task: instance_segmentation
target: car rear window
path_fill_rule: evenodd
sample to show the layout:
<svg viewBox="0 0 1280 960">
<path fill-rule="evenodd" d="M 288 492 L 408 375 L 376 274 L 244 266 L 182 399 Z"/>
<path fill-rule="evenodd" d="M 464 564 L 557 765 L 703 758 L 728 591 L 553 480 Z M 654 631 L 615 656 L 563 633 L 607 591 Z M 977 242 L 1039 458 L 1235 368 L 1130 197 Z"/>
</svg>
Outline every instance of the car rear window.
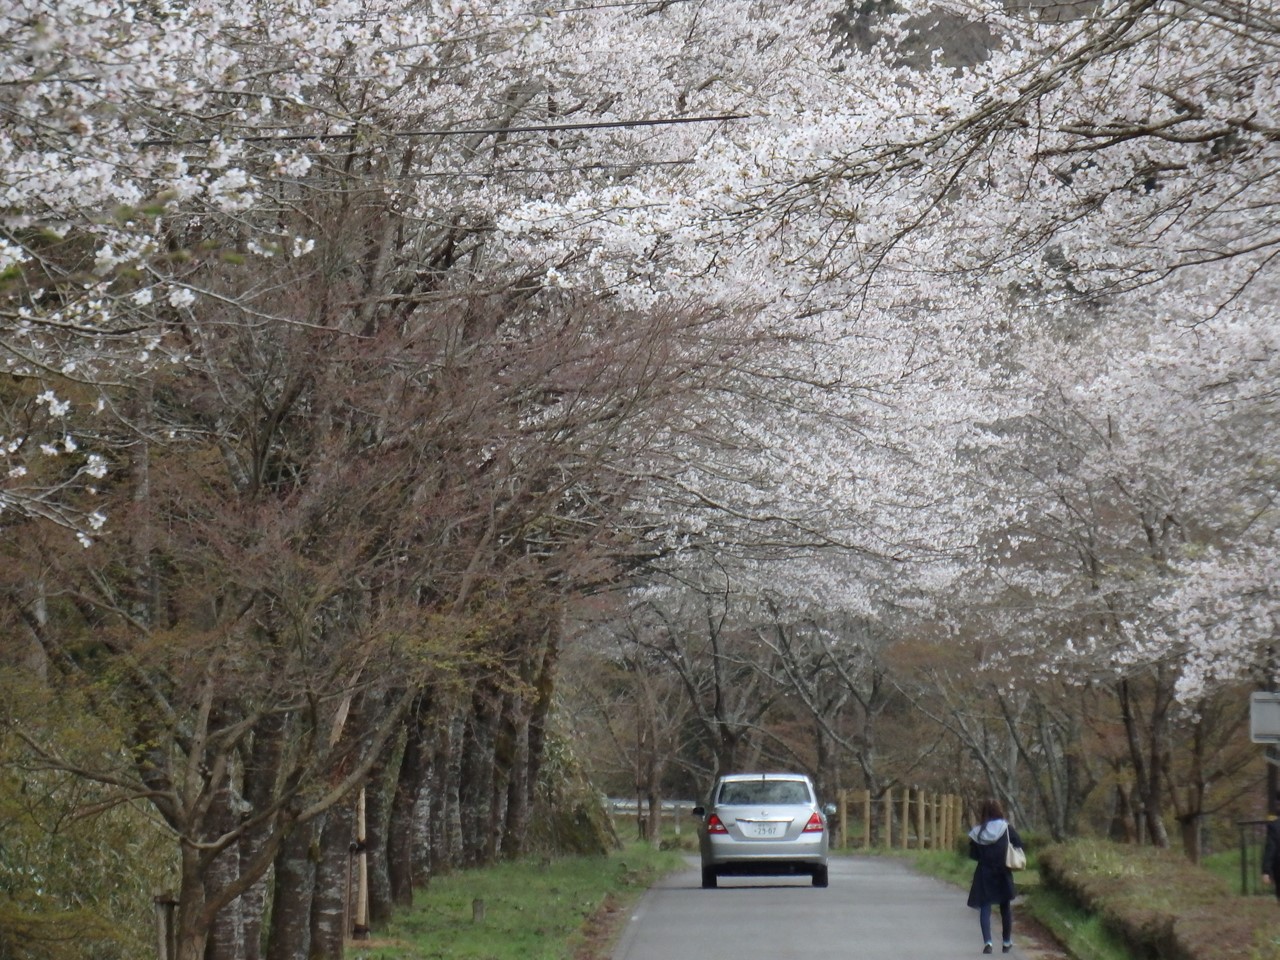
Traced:
<svg viewBox="0 0 1280 960">
<path fill-rule="evenodd" d="M 808 788 L 804 782 L 793 780 L 774 780 L 770 781 L 732 781 L 722 784 L 719 795 L 718 803 L 725 805 L 793 804 L 807 804 L 810 800 Z"/>
</svg>

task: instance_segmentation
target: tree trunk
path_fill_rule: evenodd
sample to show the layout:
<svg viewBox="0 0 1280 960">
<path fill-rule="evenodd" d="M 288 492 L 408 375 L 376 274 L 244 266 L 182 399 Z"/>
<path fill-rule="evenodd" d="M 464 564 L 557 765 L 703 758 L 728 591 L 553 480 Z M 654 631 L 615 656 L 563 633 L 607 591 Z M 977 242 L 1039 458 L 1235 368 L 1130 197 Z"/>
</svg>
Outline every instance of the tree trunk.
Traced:
<svg viewBox="0 0 1280 960">
<path fill-rule="evenodd" d="M 242 898 L 237 898 L 218 911 L 213 920 L 205 952 L 205 960 L 245 960 L 245 936 Z M 234 883 L 239 877 L 241 858 L 240 844 L 236 843 L 220 852 L 206 868 L 206 889 L 219 890 Z M 236 824 L 232 806 L 232 792 L 230 783 L 225 782 L 212 798 L 207 834 L 212 838 L 234 829 Z"/>
<path fill-rule="evenodd" d="M 506 858 L 518 858 L 527 852 L 529 825 L 531 819 L 530 796 L 531 792 L 528 787 L 528 739 L 529 729 L 527 719 L 523 716 L 515 732 L 514 753 L 512 767 L 508 781 L 508 789 L 505 804 L 505 816 L 503 853 Z"/>
<path fill-rule="evenodd" d="M 483 864 L 489 849 L 490 816 L 494 770 L 494 749 L 495 693 L 485 685 L 473 695 L 470 714 L 467 718 L 462 745 L 462 763 L 459 787 L 460 810 L 462 829 L 462 864 L 469 867 Z"/>
<path fill-rule="evenodd" d="M 1121 782 L 1117 782 L 1114 791 L 1114 802 L 1108 837 L 1114 842 L 1131 843 L 1136 842 L 1136 822 L 1130 790 Z M 1120 774 L 1120 765 L 1116 764 L 1115 774 L 1118 778 Z"/>
<path fill-rule="evenodd" d="M 1180 819 L 1179 823 L 1182 843 L 1184 852 L 1191 862 L 1198 865 L 1201 861 L 1202 855 L 1202 841 L 1201 816 L 1197 812 Z"/>
<path fill-rule="evenodd" d="M 354 888 L 354 879 L 351 868 L 354 833 L 354 798 L 349 797 L 330 808 L 325 814 L 319 842 L 319 855 L 315 872 L 315 885 L 311 903 L 309 960 L 341 960 L 350 922 L 349 908 Z"/>
<path fill-rule="evenodd" d="M 444 872 L 465 862 L 465 847 L 462 782 L 463 778 L 466 719 L 460 715 L 454 717 L 450 725 L 448 741 L 442 748 L 443 755 L 437 763 L 441 828 L 437 837 L 438 847 L 433 847 L 432 872 Z"/>
<path fill-rule="evenodd" d="M 199 851 L 184 842 L 181 846 L 181 875 L 176 924 L 176 960 L 204 960 L 210 927 L 209 919 L 205 917 L 206 899 L 205 870 L 200 858 Z"/>
<path fill-rule="evenodd" d="M 558 634 L 555 626 L 548 626 L 545 647 L 540 670 L 535 684 L 536 694 L 528 725 L 528 774 L 526 780 L 528 794 L 527 809 L 532 810 L 535 804 L 547 731 L 548 721 L 554 700 L 555 682 L 560 651 Z"/>
<path fill-rule="evenodd" d="M 252 745 L 244 772 L 244 795 L 250 811 L 266 809 L 275 793 L 283 742 L 284 714 L 273 712 L 264 717 L 254 733 Z M 263 925 L 267 910 L 270 875 L 270 870 L 243 895 L 245 960 L 263 960 Z M 264 824 L 256 830 L 249 832 L 241 842 L 241 864 L 246 864 L 259 852 L 272 828 L 271 824 Z"/>
<path fill-rule="evenodd" d="M 307 960 L 310 949 L 310 911 L 315 882 L 316 853 L 313 849 L 316 827 L 315 822 L 295 826 L 283 842 L 275 858 L 274 877 L 269 937 L 266 955 L 267 960 Z"/>
<path fill-rule="evenodd" d="M 412 869 L 414 889 L 427 889 L 439 861 L 436 859 L 443 848 L 444 806 L 439 800 L 440 778 L 438 767 L 438 749 L 434 747 L 429 751 L 424 751 L 428 760 L 421 773 L 421 784 L 412 817 Z"/>
<path fill-rule="evenodd" d="M 491 787 L 489 801 L 489 813 L 484 863 L 491 863 L 506 855 L 505 833 L 513 772 L 517 764 L 516 747 L 520 708 L 520 698 L 515 692 L 508 692 L 500 697 L 497 715 L 494 719 L 494 737 Z"/>
<path fill-rule="evenodd" d="M 1169 841 L 1164 823 L 1160 785 L 1163 781 L 1162 740 L 1165 728 L 1163 717 L 1166 712 L 1161 705 L 1160 689 L 1155 689 L 1151 721 L 1144 731 L 1137 715 L 1137 695 L 1130 680 L 1120 680 L 1118 691 L 1131 762 L 1134 768 L 1138 808 L 1146 834 L 1152 844 L 1159 847 L 1168 847 Z"/>
<path fill-rule="evenodd" d="M 386 922 L 393 912 L 389 864 L 389 848 L 396 843 L 389 832 L 393 789 L 391 762 L 398 751 L 398 745 L 390 739 L 370 774 L 365 790 L 365 836 L 367 860 L 369 924 Z"/>
<path fill-rule="evenodd" d="M 386 854 L 390 901 L 393 906 L 408 907 L 412 905 L 415 882 L 415 850 L 417 835 L 415 816 L 423 787 L 426 769 L 426 726 L 423 715 L 427 709 L 426 695 L 421 693 L 408 713 L 404 746 L 401 756 L 390 806 L 386 840 Z"/>
<path fill-rule="evenodd" d="M 651 778 L 646 799 L 648 811 L 647 816 L 647 831 L 649 843 L 656 848 L 660 846 L 661 840 L 661 795 L 655 779 Z"/>
</svg>

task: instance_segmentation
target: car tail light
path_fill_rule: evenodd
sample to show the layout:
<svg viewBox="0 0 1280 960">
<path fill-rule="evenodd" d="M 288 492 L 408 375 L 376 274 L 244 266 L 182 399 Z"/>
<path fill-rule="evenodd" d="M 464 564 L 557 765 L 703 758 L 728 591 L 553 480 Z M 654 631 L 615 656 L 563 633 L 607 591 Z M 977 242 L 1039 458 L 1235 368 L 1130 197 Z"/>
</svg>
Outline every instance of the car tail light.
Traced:
<svg viewBox="0 0 1280 960">
<path fill-rule="evenodd" d="M 727 828 L 717 815 L 712 814 L 707 821 L 707 834 L 728 834 Z"/>
<path fill-rule="evenodd" d="M 824 830 L 824 824 L 819 814 L 815 811 L 811 816 L 803 831 L 804 833 L 821 832 Z"/>
</svg>

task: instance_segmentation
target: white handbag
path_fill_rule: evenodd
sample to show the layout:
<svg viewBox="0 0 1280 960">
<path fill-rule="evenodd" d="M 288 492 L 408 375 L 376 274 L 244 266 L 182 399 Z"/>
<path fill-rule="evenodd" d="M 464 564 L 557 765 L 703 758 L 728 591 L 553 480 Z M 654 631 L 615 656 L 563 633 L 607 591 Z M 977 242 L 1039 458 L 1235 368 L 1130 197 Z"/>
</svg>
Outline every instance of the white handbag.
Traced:
<svg viewBox="0 0 1280 960">
<path fill-rule="evenodd" d="M 1005 861 L 1006 867 L 1013 871 L 1018 871 L 1026 868 L 1026 855 L 1024 849 L 1013 844 L 1011 836 L 1008 838 Z"/>
</svg>

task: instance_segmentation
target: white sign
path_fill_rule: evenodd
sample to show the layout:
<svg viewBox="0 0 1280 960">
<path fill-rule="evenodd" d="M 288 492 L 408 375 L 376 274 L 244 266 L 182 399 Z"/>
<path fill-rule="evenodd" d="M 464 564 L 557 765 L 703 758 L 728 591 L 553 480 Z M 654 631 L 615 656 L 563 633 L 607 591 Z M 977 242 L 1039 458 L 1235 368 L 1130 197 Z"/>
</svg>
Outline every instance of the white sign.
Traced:
<svg viewBox="0 0 1280 960">
<path fill-rule="evenodd" d="M 1280 692 L 1254 692 L 1251 696 L 1250 727 L 1252 743 L 1280 743 Z"/>
</svg>

